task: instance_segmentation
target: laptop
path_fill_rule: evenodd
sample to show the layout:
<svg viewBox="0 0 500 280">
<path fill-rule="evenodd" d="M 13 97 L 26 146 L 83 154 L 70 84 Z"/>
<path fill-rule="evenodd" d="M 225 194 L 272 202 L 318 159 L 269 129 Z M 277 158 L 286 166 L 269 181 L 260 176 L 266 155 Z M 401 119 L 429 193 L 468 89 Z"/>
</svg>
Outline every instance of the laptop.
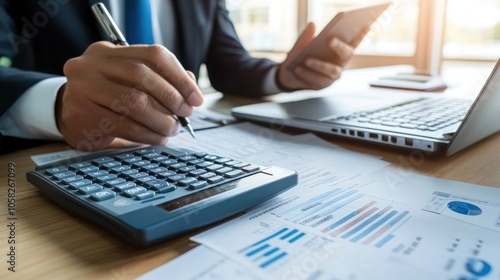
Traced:
<svg viewBox="0 0 500 280">
<path fill-rule="evenodd" d="M 500 130 L 500 60 L 499 60 L 475 100 L 453 99 L 442 96 L 424 97 L 418 94 L 401 94 L 402 91 L 373 89 L 363 92 L 344 94 L 338 94 L 289 102 L 267 102 L 237 107 L 232 109 L 233 116 L 242 119 L 268 123 L 274 126 L 285 126 L 299 128 L 309 131 L 323 133 L 402 148 L 451 155 Z"/>
</svg>

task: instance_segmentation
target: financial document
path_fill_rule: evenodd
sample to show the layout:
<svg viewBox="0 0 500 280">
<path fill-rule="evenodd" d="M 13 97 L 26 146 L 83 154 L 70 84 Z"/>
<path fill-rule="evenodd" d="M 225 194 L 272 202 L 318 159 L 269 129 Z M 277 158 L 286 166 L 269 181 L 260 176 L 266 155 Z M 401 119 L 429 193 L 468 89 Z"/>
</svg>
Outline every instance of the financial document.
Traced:
<svg viewBox="0 0 500 280">
<path fill-rule="evenodd" d="M 183 136 L 175 138 L 170 144 L 194 149 L 198 148 L 229 156 L 248 158 L 252 162 L 265 165 L 276 165 L 296 170 L 299 174 L 299 184 L 289 191 L 247 211 L 244 215 L 191 238 L 201 245 L 184 255 L 142 276 L 141 280 L 154 279 L 155 274 L 178 276 L 182 279 L 500 279 L 500 260 L 497 256 L 500 249 L 499 233 L 500 215 L 500 190 L 393 170 L 378 158 L 348 151 L 333 145 L 311 134 L 290 136 L 262 127 L 246 123 L 197 134 L 198 141 Z M 206 259 L 203 266 L 193 267 L 191 263 Z"/>
</svg>

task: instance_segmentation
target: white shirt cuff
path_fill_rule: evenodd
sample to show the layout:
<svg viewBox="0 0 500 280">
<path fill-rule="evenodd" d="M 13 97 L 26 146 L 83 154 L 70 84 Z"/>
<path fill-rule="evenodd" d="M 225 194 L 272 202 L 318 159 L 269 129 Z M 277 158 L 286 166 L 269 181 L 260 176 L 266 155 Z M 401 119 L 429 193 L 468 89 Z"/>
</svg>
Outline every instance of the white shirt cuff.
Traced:
<svg viewBox="0 0 500 280">
<path fill-rule="evenodd" d="M 282 92 L 277 86 L 275 78 L 279 65 L 273 66 L 270 70 L 264 80 L 263 89 L 264 93 L 267 94 L 274 94 Z"/>
<path fill-rule="evenodd" d="M 34 139 L 63 140 L 63 137 L 57 127 L 55 116 L 55 106 L 58 89 L 68 81 L 65 77 L 56 77 L 43 80 L 39 82 L 27 90 L 0 118 L 0 130 L 3 135 L 23 138 Z"/>
</svg>

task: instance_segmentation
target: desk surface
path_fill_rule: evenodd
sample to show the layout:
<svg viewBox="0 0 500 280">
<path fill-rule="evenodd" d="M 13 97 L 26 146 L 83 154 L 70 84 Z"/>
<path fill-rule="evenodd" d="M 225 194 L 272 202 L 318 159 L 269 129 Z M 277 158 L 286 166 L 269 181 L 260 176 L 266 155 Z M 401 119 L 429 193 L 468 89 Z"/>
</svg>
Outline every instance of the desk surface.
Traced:
<svg viewBox="0 0 500 280">
<path fill-rule="evenodd" d="M 51 144 L 45 146 L 13 153 L 0 157 L 1 204 L 0 219 L 3 223 L 1 227 L 0 250 L 1 257 L 0 279 L 132 279 L 171 260 L 198 245 L 188 240 L 195 232 L 147 248 L 137 248 L 128 244 L 112 233 L 79 217 L 74 216 L 49 200 L 26 181 L 25 172 L 35 169 L 30 155 L 60 151 L 68 148 L 63 144 Z M 500 173 L 497 169 L 500 165 L 500 134 L 498 133 L 450 157 L 432 156 L 425 156 L 421 152 L 403 151 L 376 145 L 361 144 L 347 140 L 328 137 L 324 138 L 350 150 L 381 156 L 383 160 L 390 162 L 394 167 L 431 176 L 500 188 Z M 9 253 L 8 233 L 7 197 L 8 163 L 15 164 L 15 176 L 16 200 L 15 209 L 16 273 L 8 272 L 7 254 Z M 218 101 L 216 106 L 227 108 L 242 101 L 225 98 Z"/>
</svg>

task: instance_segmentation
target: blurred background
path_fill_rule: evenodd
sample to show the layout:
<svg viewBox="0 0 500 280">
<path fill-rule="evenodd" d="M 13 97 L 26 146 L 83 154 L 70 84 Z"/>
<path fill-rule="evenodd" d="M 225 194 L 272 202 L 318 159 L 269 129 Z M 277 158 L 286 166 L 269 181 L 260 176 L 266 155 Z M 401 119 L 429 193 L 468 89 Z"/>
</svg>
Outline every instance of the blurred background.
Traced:
<svg viewBox="0 0 500 280">
<path fill-rule="evenodd" d="M 348 66 L 352 68 L 404 64 L 414 65 L 417 70 L 438 74 L 445 67 L 458 65 L 476 67 L 483 65 L 491 66 L 500 56 L 500 0 L 392 0 L 393 4 L 377 21 L 356 51 L 356 55 Z M 316 23 L 318 33 L 338 11 L 348 8 L 378 3 L 379 0 L 227 0 L 227 6 L 240 38 L 247 49 L 257 56 L 262 56 L 281 61 L 285 56 L 308 21 Z"/>
</svg>

